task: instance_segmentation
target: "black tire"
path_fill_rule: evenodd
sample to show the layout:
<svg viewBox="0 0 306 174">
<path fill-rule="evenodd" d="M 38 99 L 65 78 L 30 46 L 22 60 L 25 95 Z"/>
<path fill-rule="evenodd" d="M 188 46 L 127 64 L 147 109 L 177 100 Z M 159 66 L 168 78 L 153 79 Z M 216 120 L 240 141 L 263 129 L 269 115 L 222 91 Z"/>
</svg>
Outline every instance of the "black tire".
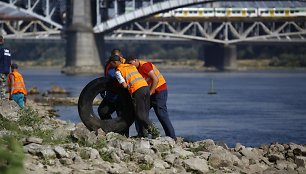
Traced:
<svg viewBox="0 0 306 174">
<path fill-rule="evenodd" d="M 79 97 L 78 104 L 78 109 L 79 115 L 82 121 L 88 129 L 92 131 L 101 128 L 105 132 L 115 132 L 119 133 L 129 128 L 130 124 L 131 123 L 127 123 L 123 118 L 118 117 L 112 119 L 104 120 L 99 119 L 99 117 L 94 113 L 93 108 L 93 101 L 97 95 L 104 91 L 107 91 L 112 88 L 112 84 L 110 78 L 101 77 L 96 79 L 95 79 L 88 83 L 84 88 L 81 93 Z"/>
</svg>

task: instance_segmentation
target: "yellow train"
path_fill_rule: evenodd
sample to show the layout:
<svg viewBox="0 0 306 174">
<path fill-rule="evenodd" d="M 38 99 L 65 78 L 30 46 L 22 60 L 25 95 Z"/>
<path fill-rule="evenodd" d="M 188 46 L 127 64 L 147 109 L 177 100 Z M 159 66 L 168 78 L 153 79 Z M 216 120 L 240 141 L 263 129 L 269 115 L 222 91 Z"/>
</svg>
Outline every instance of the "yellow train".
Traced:
<svg viewBox="0 0 306 174">
<path fill-rule="evenodd" d="M 180 8 L 163 13 L 160 13 L 154 16 L 157 18 L 182 17 L 182 18 L 187 17 L 297 17 L 302 16 L 306 17 L 306 8 L 302 7 L 299 7 L 295 8 Z"/>
</svg>

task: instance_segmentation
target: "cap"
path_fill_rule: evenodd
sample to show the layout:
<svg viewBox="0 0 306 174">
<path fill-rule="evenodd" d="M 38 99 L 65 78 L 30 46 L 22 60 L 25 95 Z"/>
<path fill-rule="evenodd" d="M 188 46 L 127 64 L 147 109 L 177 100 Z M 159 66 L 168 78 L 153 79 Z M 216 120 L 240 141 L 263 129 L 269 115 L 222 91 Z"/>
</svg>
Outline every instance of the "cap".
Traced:
<svg viewBox="0 0 306 174">
<path fill-rule="evenodd" d="M 11 68 L 14 69 L 18 69 L 18 65 L 14 63 L 12 65 L 11 63 Z"/>
<path fill-rule="evenodd" d="M 117 55 L 113 55 L 111 56 L 110 57 L 108 61 L 110 62 L 111 61 L 120 61 L 120 57 Z"/>
</svg>

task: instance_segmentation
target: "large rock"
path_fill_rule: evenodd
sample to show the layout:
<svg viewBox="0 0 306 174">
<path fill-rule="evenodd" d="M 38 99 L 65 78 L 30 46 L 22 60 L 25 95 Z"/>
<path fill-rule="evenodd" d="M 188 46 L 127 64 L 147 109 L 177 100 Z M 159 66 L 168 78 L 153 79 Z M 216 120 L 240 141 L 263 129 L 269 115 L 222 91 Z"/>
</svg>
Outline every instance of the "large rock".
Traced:
<svg viewBox="0 0 306 174">
<path fill-rule="evenodd" d="M 239 159 L 239 158 L 227 150 L 223 149 L 220 145 L 218 148 L 216 148 L 213 150 L 211 155 L 210 155 L 208 160 L 209 164 L 215 168 L 226 167 L 234 165 L 236 166 L 240 166 L 242 162 Z"/>
<path fill-rule="evenodd" d="M 202 159 L 195 157 L 197 158 L 191 158 L 183 161 L 186 167 L 187 171 L 191 171 L 196 173 L 200 173 L 203 174 L 208 172 L 209 170 L 209 166 L 208 168 L 207 161 L 203 159 Z"/>
<path fill-rule="evenodd" d="M 9 100 L 7 99 L 5 100 L 0 100 L 0 117 L 3 117 L 7 119 L 8 120 L 13 121 L 17 121 L 19 118 L 18 112 L 20 109 L 16 102 L 12 101 L 14 100 Z"/>
</svg>

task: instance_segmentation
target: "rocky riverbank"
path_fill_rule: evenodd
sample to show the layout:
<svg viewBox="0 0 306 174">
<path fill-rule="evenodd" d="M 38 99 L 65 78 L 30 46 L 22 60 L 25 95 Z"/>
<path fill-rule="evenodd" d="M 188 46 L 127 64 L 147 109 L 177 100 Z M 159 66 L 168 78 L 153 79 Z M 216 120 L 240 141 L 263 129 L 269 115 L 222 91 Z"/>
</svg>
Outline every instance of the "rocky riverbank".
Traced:
<svg viewBox="0 0 306 174">
<path fill-rule="evenodd" d="M 138 138 L 127 138 L 116 133 L 105 133 L 101 129 L 95 132 L 91 132 L 82 124 L 75 124 L 60 120 L 53 116 L 50 112 L 52 108 L 46 104 L 36 103 L 30 100 L 27 108 L 23 110 L 19 110 L 18 106 L 12 101 L 0 101 L 0 134 L 1 138 L 0 155 L 5 152 L 18 159 L 12 160 L 12 158 L 7 159 L 0 157 L 0 165 L 1 171 L 8 171 L 18 160 L 22 160 L 22 164 L 20 168 L 21 173 L 35 173 L 39 174 L 46 173 L 150 173 L 251 173 L 289 173 L 291 174 L 306 173 L 306 146 L 295 144 L 282 144 L 276 143 L 263 145 L 259 147 L 248 147 L 238 144 L 233 148 L 228 148 L 226 144 L 221 143 L 217 143 L 210 139 L 194 142 L 186 142 L 180 137 L 176 141 L 168 137 L 160 137 L 156 139 Z M 2 145 L 5 139 L 16 139 L 18 146 L 22 149 L 23 153 L 16 154 L 18 151 L 8 145 Z"/>
</svg>

